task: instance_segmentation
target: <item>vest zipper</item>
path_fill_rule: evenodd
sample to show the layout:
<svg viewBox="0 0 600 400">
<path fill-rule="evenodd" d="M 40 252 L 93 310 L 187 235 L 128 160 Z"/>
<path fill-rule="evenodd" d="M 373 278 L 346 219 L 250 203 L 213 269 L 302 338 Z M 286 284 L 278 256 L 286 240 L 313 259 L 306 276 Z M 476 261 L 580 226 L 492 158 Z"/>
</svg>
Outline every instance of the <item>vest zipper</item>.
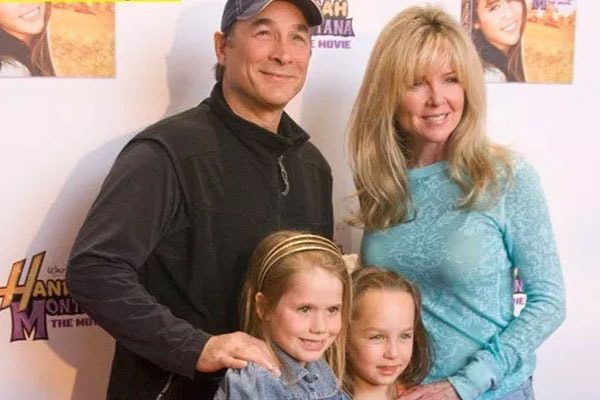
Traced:
<svg viewBox="0 0 600 400">
<path fill-rule="evenodd" d="M 174 373 L 171 373 L 168 378 L 167 382 L 166 383 L 158 395 L 155 400 L 159 400 L 163 399 L 163 398 L 170 388 L 173 378 Z"/>
<path fill-rule="evenodd" d="M 279 170 L 284 186 L 284 187 L 281 193 L 282 196 L 287 196 L 290 190 L 290 186 L 287 172 L 283 164 L 283 155 L 278 156 L 278 162 Z"/>
</svg>

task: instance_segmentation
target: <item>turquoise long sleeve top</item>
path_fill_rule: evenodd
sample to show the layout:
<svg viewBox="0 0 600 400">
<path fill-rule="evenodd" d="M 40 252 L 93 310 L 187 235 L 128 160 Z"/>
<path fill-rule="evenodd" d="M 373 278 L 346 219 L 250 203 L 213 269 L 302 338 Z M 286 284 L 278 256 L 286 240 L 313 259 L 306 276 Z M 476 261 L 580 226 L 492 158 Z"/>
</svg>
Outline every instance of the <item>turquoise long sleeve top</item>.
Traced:
<svg viewBox="0 0 600 400">
<path fill-rule="evenodd" d="M 517 158 L 514 162 L 513 179 L 491 208 L 481 211 L 460 209 L 454 206 L 463 193 L 449 175 L 446 161 L 409 170 L 409 182 L 413 205 L 413 219 L 380 231 L 364 232 L 361 253 L 364 265 L 375 265 L 392 269 L 416 283 L 423 296 L 423 319 L 434 349 L 433 365 L 426 382 L 448 379 L 463 400 L 479 399 L 484 400 L 498 399 L 514 390 L 532 376 L 536 361 L 534 351 L 560 324 L 565 316 L 564 286 L 546 202 L 536 172 L 527 162 Z M 513 317 L 512 286 L 512 269 L 518 267 L 528 299 L 519 317 Z"/>
</svg>

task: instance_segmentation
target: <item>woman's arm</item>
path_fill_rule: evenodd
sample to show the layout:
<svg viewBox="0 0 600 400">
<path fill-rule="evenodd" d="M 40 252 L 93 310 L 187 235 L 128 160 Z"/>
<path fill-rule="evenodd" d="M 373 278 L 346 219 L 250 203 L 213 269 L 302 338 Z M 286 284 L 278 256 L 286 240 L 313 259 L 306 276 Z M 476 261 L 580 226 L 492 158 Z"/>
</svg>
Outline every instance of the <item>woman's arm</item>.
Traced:
<svg viewBox="0 0 600 400">
<path fill-rule="evenodd" d="M 505 205 L 506 227 L 505 242 L 509 257 L 514 265 L 518 267 L 528 299 L 525 307 L 519 317 L 514 318 L 500 334 L 493 337 L 485 348 L 476 353 L 469 364 L 449 379 L 463 400 L 473 399 L 487 390 L 494 387 L 507 373 L 520 365 L 523 358 L 531 355 L 540 344 L 561 324 L 565 317 L 565 298 L 563 281 L 558 254 L 553 236 L 547 204 L 536 172 L 530 165 L 521 160 L 516 160 L 514 179 L 506 194 Z"/>
</svg>

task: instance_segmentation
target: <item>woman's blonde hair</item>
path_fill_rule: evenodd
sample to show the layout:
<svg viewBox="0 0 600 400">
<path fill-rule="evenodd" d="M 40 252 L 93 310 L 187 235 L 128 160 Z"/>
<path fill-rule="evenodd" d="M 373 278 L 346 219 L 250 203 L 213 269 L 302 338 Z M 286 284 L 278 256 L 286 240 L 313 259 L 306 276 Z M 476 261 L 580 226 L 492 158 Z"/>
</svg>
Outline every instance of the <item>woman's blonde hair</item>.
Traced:
<svg viewBox="0 0 600 400">
<path fill-rule="evenodd" d="M 401 98 L 416 80 L 420 80 L 428 68 L 440 68 L 449 63 L 456 72 L 459 81 L 464 89 L 464 110 L 460 122 L 447 141 L 446 152 L 451 177 L 463 191 L 463 195 L 457 202 L 457 207 L 472 208 L 479 204 L 483 194 L 491 194 L 490 202 L 497 197 L 498 166 L 510 171 L 510 162 L 507 151 L 490 143 L 485 133 L 486 98 L 483 71 L 480 61 L 471 41 L 458 23 L 440 8 L 429 6 L 422 7 L 416 6 L 407 9 L 395 16 L 384 28 L 374 45 L 359 93 L 353 108 L 349 126 L 349 150 L 354 179 L 361 208 L 352 222 L 369 230 L 382 229 L 407 220 L 411 203 L 407 171 L 411 161 L 411 153 L 407 143 L 407 134 L 401 130 L 396 117 Z"/>
<path fill-rule="evenodd" d="M 370 266 L 355 270 L 352 274 L 352 284 L 353 300 L 351 320 L 355 320 L 359 318 L 361 299 L 366 293 L 383 290 L 397 291 L 409 294 L 413 300 L 415 306 L 412 356 L 408 365 L 398 378 L 398 382 L 407 388 L 420 384 L 429 371 L 430 361 L 430 348 L 428 338 L 421 317 L 421 294 L 415 285 L 395 272 L 384 268 Z M 354 382 L 356 375 L 352 363 L 348 362 L 347 372 L 345 377 L 344 386 L 345 391 L 352 396 L 354 392 Z"/>
<path fill-rule="evenodd" d="M 293 275 L 300 272 L 310 271 L 314 268 L 321 268 L 335 276 L 341 281 L 343 287 L 342 310 L 341 308 L 342 326 L 340 332 L 334 342 L 325 353 L 325 357 L 340 382 L 344 380 L 346 332 L 350 314 L 351 291 L 350 276 L 338 247 L 328 239 L 315 235 L 294 231 L 279 231 L 263 239 L 256 248 L 250 260 L 250 268 L 243 287 L 241 301 L 241 323 L 243 331 L 251 335 L 264 340 L 272 347 L 270 339 L 259 316 L 256 301 L 256 296 L 259 292 L 263 294 L 265 301 L 262 311 L 268 314 L 274 310 L 285 292 L 289 289 L 289 284 Z"/>
</svg>

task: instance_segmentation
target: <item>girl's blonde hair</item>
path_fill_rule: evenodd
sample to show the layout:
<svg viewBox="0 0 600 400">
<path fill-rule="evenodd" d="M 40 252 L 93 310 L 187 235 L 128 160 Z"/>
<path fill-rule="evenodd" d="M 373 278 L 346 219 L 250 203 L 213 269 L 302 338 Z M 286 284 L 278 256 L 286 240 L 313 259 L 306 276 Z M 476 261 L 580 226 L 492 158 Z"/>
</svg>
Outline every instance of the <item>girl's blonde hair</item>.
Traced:
<svg viewBox="0 0 600 400">
<path fill-rule="evenodd" d="M 412 160 L 406 133 L 401 130 L 396 118 L 401 98 L 416 80 L 420 80 L 428 68 L 440 68 L 449 63 L 456 72 L 464 91 L 465 100 L 463 114 L 458 125 L 448 140 L 446 149 L 450 175 L 463 191 L 463 195 L 457 202 L 457 207 L 468 208 L 491 204 L 498 196 L 498 166 L 503 167 L 508 173 L 511 169 L 508 151 L 490 143 L 485 133 L 486 98 L 483 71 L 478 55 L 471 41 L 459 24 L 443 10 L 432 6 L 406 8 L 386 25 L 375 43 L 349 123 L 349 152 L 360 209 L 352 222 L 369 230 L 382 229 L 407 220 L 411 202 L 407 173 L 407 169 Z M 480 202 L 484 194 L 489 194 L 488 201 Z"/>
<path fill-rule="evenodd" d="M 341 308 L 342 326 L 340 332 L 331 347 L 325 352 L 325 357 L 338 379 L 343 383 L 345 368 L 345 350 L 347 325 L 350 314 L 351 290 L 350 277 L 339 249 L 334 243 L 324 237 L 295 231 L 279 231 L 263 239 L 254 252 L 250 261 L 250 268 L 243 287 L 241 301 L 241 323 L 243 331 L 258 338 L 263 339 L 272 347 L 270 339 L 257 313 L 256 294 L 260 292 L 264 295 L 265 301 L 263 312 L 269 313 L 274 310 L 285 292 L 289 289 L 289 284 L 292 276 L 297 273 L 311 270 L 316 267 L 321 268 L 335 276 L 341 281 L 343 287 L 342 310 Z"/>
<path fill-rule="evenodd" d="M 359 318 L 361 299 L 366 293 L 383 290 L 397 291 L 409 294 L 413 300 L 415 306 L 413 351 L 410 363 L 398 378 L 398 382 L 407 387 L 415 386 L 422 382 L 429 370 L 430 362 L 430 349 L 427 334 L 421 319 L 421 295 L 416 286 L 406 279 L 393 271 L 383 268 L 370 266 L 355 270 L 352 274 L 352 282 L 353 302 L 351 320 L 355 320 Z M 344 390 L 352 396 L 354 393 L 354 382 L 356 375 L 352 363 L 348 363 L 344 384 Z"/>
</svg>

